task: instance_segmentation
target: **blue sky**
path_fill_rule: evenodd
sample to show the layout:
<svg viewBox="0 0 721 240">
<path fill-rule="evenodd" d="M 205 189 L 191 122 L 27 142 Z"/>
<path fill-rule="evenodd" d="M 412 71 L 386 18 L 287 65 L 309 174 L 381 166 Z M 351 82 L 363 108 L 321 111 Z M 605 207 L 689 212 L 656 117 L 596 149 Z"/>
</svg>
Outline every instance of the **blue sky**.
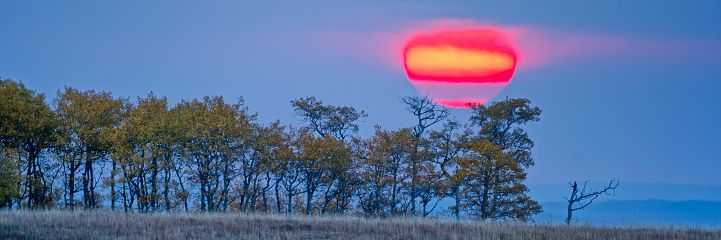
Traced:
<svg viewBox="0 0 721 240">
<path fill-rule="evenodd" d="M 541 121 L 527 126 L 536 144 L 534 151 L 536 166 L 529 170 L 528 184 L 554 190 L 536 194 L 540 199 L 553 198 L 552 193 L 564 194 L 567 182 L 590 180 L 599 185 L 614 177 L 621 181 L 620 191 L 628 183 L 638 189 L 619 199 L 674 199 L 667 189 L 685 189 L 698 200 L 721 201 L 721 146 L 721 107 L 721 2 L 717 1 L 473 1 L 338 1 L 0 1 L 0 76 L 20 81 L 52 98 L 62 86 L 111 91 L 114 95 L 128 97 L 143 96 L 151 91 L 168 97 L 171 102 L 211 95 L 222 95 L 231 100 L 243 96 L 252 111 L 257 111 L 262 122 L 280 120 L 285 123 L 300 124 L 292 115 L 289 100 L 313 95 L 328 104 L 353 106 L 370 114 L 361 127 L 360 136 L 370 136 L 376 123 L 390 129 L 411 126 L 412 118 L 398 101 L 398 97 L 418 94 L 400 65 L 392 63 L 389 37 L 434 21 L 448 19 L 507 27 L 538 29 L 545 38 L 535 44 L 551 56 L 543 64 L 519 68 L 512 81 L 496 99 L 524 97 L 542 109 Z M 569 55 L 555 56 L 555 48 L 574 36 L 586 40 Z M 452 111 L 455 118 L 466 121 L 469 113 L 460 109 Z M 614 39 L 629 43 L 623 47 L 612 47 Z"/>
</svg>

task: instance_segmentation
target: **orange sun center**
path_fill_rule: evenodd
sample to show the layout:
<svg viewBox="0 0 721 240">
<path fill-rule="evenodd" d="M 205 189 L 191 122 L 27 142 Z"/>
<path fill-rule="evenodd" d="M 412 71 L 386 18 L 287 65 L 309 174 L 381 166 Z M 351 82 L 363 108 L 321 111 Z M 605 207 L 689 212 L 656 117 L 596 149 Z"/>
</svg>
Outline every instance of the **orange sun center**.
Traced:
<svg viewBox="0 0 721 240">
<path fill-rule="evenodd" d="M 434 81 L 464 83 L 506 83 L 510 81 L 516 65 L 516 56 L 508 41 L 495 29 L 467 29 L 465 30 L 452 30 L 421 34 L 414 36 L 405 48 L 404 61 L 407 74 L 412 80 L 421 81 Z"/>
</svg>

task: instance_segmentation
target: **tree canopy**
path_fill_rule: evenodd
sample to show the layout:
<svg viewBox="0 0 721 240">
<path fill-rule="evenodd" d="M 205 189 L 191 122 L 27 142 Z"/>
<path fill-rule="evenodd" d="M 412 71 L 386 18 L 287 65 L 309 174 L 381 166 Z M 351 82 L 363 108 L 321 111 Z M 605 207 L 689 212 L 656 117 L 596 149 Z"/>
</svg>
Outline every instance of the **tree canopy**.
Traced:
<svg viewBox="0 0 721 240">
<path fill-rule="evenodd" d="M 471 117 L 465 122 L 452 119 L 449 109 L 437 104 L 426 96 L 404 97 L 400 99 L 415 120 L 405 128 L 387 130 L 376 124 L 374 134 L 366 139 L 357 135 L 360 124 L 369 115 L 352 107 L 328 105 L 311 96 L 289 102 L 300 126 L 284 125 L 277 121 L 265 124 L 259 123 L 256 113 L 251 113 L 243 100 L 227 101 L 221 96 L 210 96 L 170 104 L 165 97 L 152 94 L 134 99 L 113 96 L 110 92 L 64 87 L 48 105 L 44 95 L 28 89 L 22 83 L 0 78 L 0 207 L 20 209 L 34 208 L 101 209 L 144 212 L 172 212 L 189 211 L 222 212 L 229 211 L 297 214 L 355 214 L 369 216 L 416 216 L 447 215 L 485 220 L 512 219 L 526 221 L 541 210 L 541 206 L 527 196 L 526 170 L 534 164 L 531 152 L 533 142 L 523 128 L 525 124 L 537 121 L 541 111 L 526 99 L 507 99 L 470 108 Z M 455 204 L 446 208 L 437 207 L 442 199 L 455 199 Z"/>
</svg>

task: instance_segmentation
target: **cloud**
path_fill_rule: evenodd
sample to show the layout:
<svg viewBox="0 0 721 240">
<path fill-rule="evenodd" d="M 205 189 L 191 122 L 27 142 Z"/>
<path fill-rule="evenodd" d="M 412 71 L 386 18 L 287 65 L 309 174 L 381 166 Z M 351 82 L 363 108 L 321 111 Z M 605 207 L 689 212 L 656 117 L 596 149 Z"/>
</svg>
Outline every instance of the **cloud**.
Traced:
<svg viewBox="0 0 721 240">
<path fill-rule="evenodd" d="M 650 37 L 628 36 L 588 32 L 574 32 L 529 25 L 504 25 L 470 19 L 437 19 L 426 21 L 407 21 L 397 26 L 386 26 L 384 30 L 372 32 L 349 31 L 337 30 L 321 31 L 317 33 L 317 47 L 329 53 L 376 62 L 380 61 L 391 67 L 401 70 L 403 66 L 402 51 L 409 38 L 415 34 L 442 29 L 455 29 L 491 27 L 505 33 L 518 48 L 516 53 L 519 61 L 518 69 L 540 68 L 578 61 L 597 61 L 625 59 L 649 60 L 666 59 L 672 61 L 680 59 L 712 58 L 717 59 L 721 56 L 721 42 L 690 38 L 663 39 Z"/>
</svg>

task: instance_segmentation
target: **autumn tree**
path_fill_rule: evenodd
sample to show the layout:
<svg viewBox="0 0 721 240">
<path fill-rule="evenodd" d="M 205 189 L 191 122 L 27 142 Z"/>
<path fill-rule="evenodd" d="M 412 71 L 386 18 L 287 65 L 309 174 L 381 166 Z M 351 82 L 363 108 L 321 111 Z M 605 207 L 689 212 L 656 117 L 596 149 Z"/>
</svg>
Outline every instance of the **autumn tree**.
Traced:
<svg viewBox="0 0 721 240">
<path fill-rule="evenodd" d="M 68 204 L 72 210 L 75 206 L 74 195 L 77 191 L 75 183 L 76 175 L 82 166 L 81 176 L 83 197 L 83 206 L 88 209 L 97 207 L 98 194 L 96 190 L 98 180 L 102 172 L 95 172 L 95 166 L 106 157 L 110 150 L 114 129 L 120 125 L 126 99 L 116 99 L 108 92 L 98 92 L 91 90 L 82 92 L 74 88 L 66 87 L 63 91 L 59 91 L 54 101 L 59 124 L 59 139 L 56 149 L 57 153 L 66 170 L 65 174 L 67 190 L 66 194 L 69 198 Z"/>
<path fill-rule="evenodd" d="M 280 192 L 279 180 L 285 175 L 280 171 L 283 161 L 279 159 L 284 156 L 283 152 L 285 149 L 286 143 L 285 134 L 286 126 L 281 125 L 280 121 L 276 121 L 265 126 L 260 126 L 252 136 L 257 136 L 255 142 L 254 140 L 252 146 L 256 151 L 259 162 L 260 174 L 263 181 L 259 181 L 260 196 L 262 200 L 262 210 L 265 212 L 272 212 L 271 202 L 275 197 L 277 213 L 281 213 Z M 271 196 L 274 189 L 276 194 Z"/>
<path fill-rule="evenodd" d="M 167 97 L 157 97 L 151 93 L 142 101 L 146 101 L 156 112 L 148 126 L 149 131 L 148 138 L 154 148 L 155 162 L 153 163 L 155 166 L 153 174 L 153 179 L 157 179 L 158 170 L 162 171 L 160 179 L 152 188 L 154 197 L 153 204 L 156 208 L 160 207 L 158 194 L 162 195 L 162 205 L 164 205 L 166 211 L 170 211 L 174 206 L 171 194 L 178 195 L 178 191 L 173 190 L 177 188 L 177 184 L 181 179 L 173 178 L 173 173 L 177 170 L 175 165 L 181 165 L 176 163 L 176 157 L 178 150 L 177 138 L 178 132 L 176 125 L 176 119 L 168 107 Z M 157 189 L 162 187 L 162 190 Z M 156 192 L 161 191 L 161 193 Z"/>
<path fill-rule="evenodd" d="M 430 159 L 427 158 L 429 149 L 422 144 L 424 142 L 423 135 L 426 129 L 446 119 L 450 114 L 450 110 L 446 107 L 437 104 L 427 96 L 422 96 L 403 97 L 400 101 L 406 105 L 406 110 L 414 116 L 416 122 L 412 128 L 414 137 L 413 142 L 413 148 L 409 160 L 410 179 L 408 193 L 410 198 L 411 214 L 415 216 L 416 212 L 416 200 L 419 194 L 419 188 L 424 187 L 426 192 L 432 189 L 428 188 L 431 182 L 423 182 L 431 179 L 422 175 L 422 169 L 429 169 L 428 163 Z M 424 198 L 424 208 L 428 201 Z M 423 195 L 427 197 L 428 193 Z"/>
<path fill-rule="evenodd" d="M 429 138 L 433 145 L 432 148 L 434 162 L 438 167 L 440 174 L 438 181 L 438 192 L 454 198 L 455 202 L 454 206 L 449 209 L 453 211 L 455 218 L 460 220 L 461 202 L 460 192 L 463 178 L 457 175 L 462 173 L 458 171 L 458 160 L 463 154 L 467 147 L 467 143 L 470 135 L 472 135 L 469 129 L 454 120 L 450 120 L 444 123 L 442 130 L 434 131 L 429 132 Z"/>
<path fill-rule="evenodd" d="M 352 107 L 342 106 L 324 105 L 322 101 L 318 101 L 315 97 L 308 97 L 290 101 L 296 116 L 300 117 L 307 126 L 322 137 L 330 135 L 343 142 L 349 133 L 358 132 L 358 123 L 368 116 L 363 110 L 359 112 Z"/>
<path fill-rule="evenodd" d="M 424 161 L 424 163 L 417 165 L 416 174 L 417 172 L 417 182 L 413 185 L 415 192 L 415 196 L 418 198 L 421 205 L 420 212 L 421 216 L 425 217 L 429 215 L 434 211 L 438 204 L 447 194 L 449 186 L 449 182 L 444 180 L 443 172 L 438 169 L 431 161 Z M 427 155 L 431 153 L 426 150 Z M 429 140 L 425 139 L 423 140 L 427 141 Z"/>
<path fill-rule="evenodd" d="M 303 159 L 306 151 L 305 148 L 307 142 L 312 141 L 313 135 L 305 128 L 296 128 L 290 127 L 284 136 L 284 140 L 277 153 L 278 167 L 274 170 L 277 176 L 276 180 L 286 194 L 285 199 L 285 212 L 290 215 L 297 206 L 292 203 L 300 192 L 299 188 L 304 183 L 303 178 Z M 281 203 L 280 188 L 276 188 L 276 192 L 277 204 L 279 212 Z"/>
<path fill-rule="evenodd" d="M 228 103 L 221 97 L 184 100 L 170 109 L 166 98 L 150 94 L 132 103 L 127 99 L 115 98 L 109 92 L 81 91 L 68 87 L 58 92 L 51 109 L 44 101 L 44 96 L 26 88 L 20 83 L 0 79 L 0 207 L 49 207 L 63 199 L 67 207 L 74 209 L 80 202 L 85 209 L 99 208 L 107 200 L 112 211 L 120 199 L 125 210 L 143 212 L 185 210 L 263 212 L 321 214 L 361 211 L 369 216 L 430 215 L 444 197 L 453 197 L 456 203 L 451 209 L 458 219 L 464 210 L 470 216 L 482 219 L 508 219 L 529 220 L 531 215 L 541 211 L 539 204 L 527 197 L 526 169 L 534 165 L 531 155 L 532 141 L 521 126 L 537 120 L 541 111 L 525 99 L 510 99 L 486 105 L 472 106 L 470 124 L 462 124 L 454 120 L 448 121 L 449 109 L 434 103 L 428 96 L 400 98 L 414 118 L 412 127 L 386 131 L 377 126 L 373 137 L 365 140 L 353 135 L 367 114 L 352 107 L 327 105 L 311 97 L 291 101 L 293 112 L 306 126 L 299 128 L 281 125 L 278 121 L 265 125 L 256 123 L 256 114 L 250 114 L 241 97 L 237 103 Z M 598 191 L 579 189 L 575 186 L 569 202 L 569 220 L 572 211 L 588 205 Z M 57 175 L 62 175 L 63 184 L 53 184 Z M 431 129 L 441 122 L 445 122 L 440 130 Z"/>
<path fill-rule="evenodd" d="M 44 94 L 39 94 L 32 90 L 27 89 L 23 84 L 7 79 L 0 78 L 0 145 L 7 150 L 12 149 L 22 150 L 14 153 L 21 154 L 25 171 L 23 178 L 24 186 L 24 196 L 27 200 L 27 207 L 31 208 L 47 206 L 52 200 L 52 187 L 44 172 L 50 168 L 50 164 L 41 158 L 41 154 L 55 142 L 55 133 L 57 125 L 54 113 L 46 103 Z M 12 165 L 10 161 L 6 161 L 6 167 Z"/>
<path fill-rule="evenodd" d="M 342 214 L 346 211 L 353 200 L 354 193 L 356 192 L 359 181 L 357 177 L 356 172 L 358 165 L 357 159 L 353 156 L 352 151 L 349 145 L 334 139 L 324 139 L 325 150 L 321 153 L 324 154 L 323 163 L 326 172 L 321 180 L 322 192 L 322 196 L 319 207 L 322 215 L 331 212 L 338 214 Z"/>
<path fill-rule="evenodd" d="M 242 137 L 256 118 L 256 114 L 249 114 L 242 100 L 235 104 L 227 104 L 222 97 L 205 97 L 202 102 L 195 99 L 191 101 L 183 101 L 176 106 L 178 110 L 179 126 L 181 130 L 180 143 L 183 148 L 184 161 L 192 174 L 193 181 L 199 185 L 200 210 L 212 212 L 225 209 L 228 197 L 229 185 L 236 173 L 233 167 L 238 159 L 233 153 L 235 149 L 240 148 L 239 144 L 244 144 Z"/>
<path fill-rule="evenodd" d="M 115 203 L 115 175 L 118 170 L 122 170 L 122 175 L 121 181 L 124 185 L 122 194 L 124 205 L 126 209 L 137 199 L 137 209 L 142 212 L 158 210 L 161 197 L 160 190 L 160 182 L 164 183 L 164 199 L 166 203 L 166 211 L 168 207 L 169 178 L 172 171 L 166 164 L 170 160 L 171 148 L 165 140 L 171 133 L 168 126 L 168 116 L 167 100 L 163 97 L 158 97 L 151 93 L 145 98 L 138 98 L 136 106 L 127 106 L 128 113 L 123 119 L 122 125 L 116 133 L 111 174 L 111 208 L 114 209 Z"/>
<path fill-rule="evenodd" d="M 311 137 L 307 139 L 308 141 L 304 143 L 300 165 L 305 186 L 304 190 L 306 195 L 306 205 L 305 210 L 308 215 L 312 214 L 314 199 L 317 192 L 322 189 L 326 189 L 325 196 L 322 200 L 327 202 L 321 205 L 326 205 L 329 200 L 328 193 L 334 188 L 331 186 L 335 185 L 339 172 L 344 171 L 344 164 L 348 158 L 348 151 L 343 143 L 336 139 L 329 136 L 324 137 Z"/>
<path fill-rule="evenodd" d="M 272 185 L 273 177 L 271 175 L 274 169 L 273 162 L 276 156 L 278 147 L 282 144 L 283 138 L 282 132 L 283 128 L 278 121 L 267 126 L 262 126 L 258 124 L 252 124 L 249 128 L 245 128 L 242 138 L 242 144 L 238 145 L 239 149 L 235 151 L 237 156 L 239 157 L 237 171 L 239 175 L 240 187 L 238 194 L 239 200 L 239 206 L 242 211 L 255 211 L 257 208 L 256 204 L 259 197 L 264 210 L 268 208 L 268 199 L 267 192 Z"/>
<path fill-rule="evenodd" d="M 530 101 L 526 99 L 507 99 L 487 105 L 479 105 L 472 108 L 471 122 L 479 129 L 476 135 L 469 141 L 468 150 L 459 162 L 459 166 L 465 173 L 459 176 L 464 178 L 464 197 L 466 201 L 465 207 L 473 212 L 473 214 L 482 219 L 489 219 L 510 218 L 522 220 L 529 220 L 531 215 L 541 212 L 541 206 L 526 196 L 528 189 L 523 183 L 526 177 L 525 169 L 534 165 L 531 153 L 533 142 L 521 126 L 529 122 L 539 121 L 540 108 L 530 106 Z"/>
<path fill-rule="evenodd" d="M 19 199 L 21 182 L 21 178 L 18 170 L 20 169 L 17 153 L 18 149 L 11 149 L 3 147 L 0 147 L 0 208 L 11 208 L 15 199 Z"/>
<path fill-rule="evenodd" d="M 360 168 L 361 191 L 359 203 L 365 214 L 370 215 L 396 215 L 408 211 L 408 204 L 410 199 L 404 193 L 407 189 L 406 179 L 408 181 L 410 175 L 408 167 L 413 148 L 414 136 L 411 129 L 406 128 L 399 131 L 393 131 L 383 130 L 377 125 L 375 135 L 364 144 L 367 149 L 364 155 L 361 170 Z"/>
<path fill-rule="evenodd" d="M 300 117 L 307 127 L 320 136 L 320 140 L 312 142 L 326 145 L 320 151 L 306 156 L 313 156 L 319 159 L 305 159 L 306 164 L 321 161 L 323 165 L 304 168 L 310 171 L 305 173 L 307 202 L 312 199 L 317 187 L 322 188 L 323 196 L 319 204 L 321 214 L 327 212 L 330 205 L 336 205 L 338 211 L 344 211 L 347 205 L 351 200 L 354 187 L 358 180 L 350 173 L 353 169 L 348 166 L 356 166 L 352 162 L 345 141 L 349 133 L 358 132 L 358 123 L 368 116 L 362 111 L 358 112 L 353 107 L 326 105 L 312 97 L 290 101 L 296 116 Z M 306 208 L 312 208 L 312 203 L 306 202 Z M 318 179 L 320 185 L 316 186 L 312 184 Z M 311 214 L 311 209 L 307 209 L 307 214 Z M 320 166 L 326 169 L 315 169 Z M 330 154 L 325 156 L 317 153 Z"/>
<path fill-rule="evenodd" d="M 526 132 L 521 126 L 531 122 L 537 122 L 542 111 L 537 107 L 531 107 L 528 99 L 521 98 L 517 99 L 507 98 L 505 100 L 491 104 L 477 105 L 472 108 L 470 120 L 474 126 L 479 128 L 476 138 L 486 140 L 498 146 L 504 151 L 512 154 L 512 157 L 526 168 L 535 165 L 531 154 L 531 148 L 535 145 Z"/>
<path fill-rule="evenodd" d="M 567 198 L 563 197 L 568 201 L 566 224 L 570 224 L 572 217 L 572 212 L 583 209 L 590 205 L 593 201 L 601 195 L 610 195 L 612 190 L 615 194 L 615 189 L 618 187 L 619 183 L 616 179 L 611 179 L 608 185 L 599 190 L 594 190 L 590 187 L 587 191 L 587 185 L 588 181 L 584 182 L 583 188 L 579 188 L 579 187 L 577 182 L 569 183 L 572 189 L 571 196 Z"/>
<path fill-rule="evenodd" d="M 468 152 L 458 160 L 459 169 L 453 181 L 462 182 L 464 186 L 461 191 L 462 201 L 462 206 L 470 215 L 483 220 L 491 219 L 492 220 L 509 218 L 525 221 L 530 220 L 530 216 L 541 211 L 541 206 L 526 195 L 528 189 L 523 183 L 526 177 L 522 164 L 515 160 L 513 154 L 503 151 L 501 147 L 485 140 L 477 140 L 469 143 Z"/>
</svg>

